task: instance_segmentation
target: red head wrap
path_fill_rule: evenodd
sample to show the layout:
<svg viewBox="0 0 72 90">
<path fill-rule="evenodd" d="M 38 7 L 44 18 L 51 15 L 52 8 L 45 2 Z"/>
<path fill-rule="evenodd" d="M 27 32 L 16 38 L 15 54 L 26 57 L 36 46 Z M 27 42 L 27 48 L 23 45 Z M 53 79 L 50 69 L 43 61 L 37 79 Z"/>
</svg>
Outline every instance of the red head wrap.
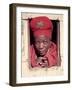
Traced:
<svg viewBox="0 0 72 90">
<path fill-rule="evenodd" d="M 32 19 L 30 23 L 31 29 L 33 32 L 34 36 L 45 35 L 49 37 L 50 39 L 52 35 L 53 26 L 51 21 L 48 17 L 42 16 L 38 17 L 36 17 Z"/>
</svg>

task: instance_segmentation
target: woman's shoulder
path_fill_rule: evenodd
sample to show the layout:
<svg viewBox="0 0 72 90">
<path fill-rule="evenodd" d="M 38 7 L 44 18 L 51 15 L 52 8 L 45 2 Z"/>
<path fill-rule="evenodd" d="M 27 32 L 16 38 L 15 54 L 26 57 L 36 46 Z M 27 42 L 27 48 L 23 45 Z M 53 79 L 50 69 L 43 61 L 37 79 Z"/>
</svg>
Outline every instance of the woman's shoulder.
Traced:
<svg viewBox="0 0 72 90">
<path fill-rule="evenodd" d="M 51 40 L 50 51 L 51 52 L 57 51 L 57 45 L 53 42 Z"/>
</svg>

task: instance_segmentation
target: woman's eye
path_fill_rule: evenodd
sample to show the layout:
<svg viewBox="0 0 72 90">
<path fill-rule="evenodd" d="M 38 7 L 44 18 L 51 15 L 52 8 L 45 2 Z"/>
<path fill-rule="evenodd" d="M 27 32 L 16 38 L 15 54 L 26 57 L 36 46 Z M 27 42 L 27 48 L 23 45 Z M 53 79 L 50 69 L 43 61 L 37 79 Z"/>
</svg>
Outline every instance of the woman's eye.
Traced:
<svg viewBox="0 0 72 90">
<path fill-rule="evenodd" d="M 43 41 L 44 45 L 45 44 L 49 43 L 47 41 Z"/>
<path fill-rule="evenodd" d="M 34 43 L 38 44 L 41 42 L 37 41 Z"/>
</svg>

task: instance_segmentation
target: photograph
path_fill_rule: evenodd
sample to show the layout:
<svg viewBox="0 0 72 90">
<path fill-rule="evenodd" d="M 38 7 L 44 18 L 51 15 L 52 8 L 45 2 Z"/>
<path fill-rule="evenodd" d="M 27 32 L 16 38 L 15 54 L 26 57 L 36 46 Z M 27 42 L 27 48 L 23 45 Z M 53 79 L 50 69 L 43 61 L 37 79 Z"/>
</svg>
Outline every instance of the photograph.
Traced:
<svg viewBox="0 0 72 90">
<path fill-rule="evenodd" d="M 47 74 L 47 72 L 49 73 L 49 69 L 53 68 L 52 69 L 51 71 L 50 69 L 50 73 L 52 71 L 53 74 L 51 75 L 55 74 L 53 73 L 53 69 L 55 69 L 59 68 L 61 65 L 60 50 L 60 21 L 61 20 L 53 18 L 55 17 L 55 13 L 54 15 L 50 14 L 43 14 L 43 16 L 41 12 L 41 14 L 37 13 L 39 14 L 35 13 L 23 13 L 22 11 L 21 16 L 22 16 L 21 23 L 22 29 L 22 33 L 21 37 L 22 35 L 22 72 L 26 72 L 25 71 L 27 72 L 30 77 L 30 74 L 32 71 L 32 74 L 38 72 L 39 72 L 41 76 L 41 72 L 44 71 L 42 75 L 44 75 L 45 71 Z M 57 18 L 57 17 L 62 19 L 64 17 L 61 15 L 56 15 L 56 18 Z M 24 73 L 24 74 L 25 75 L 27 73 Z M 26 71 L 26 68 L 28 70 Z M 29 70 L 30 73 L 28 73 Z M 27 57 L 26 59 L 24 58 Z M 35 70 L 33 71 L 30 70 Z M 27 36 L 25 36 L 26 34 Z M 25 38 L 27 37 L 27 39 Z M 26 43 L 26 47 L 25 45 Z M 62 69 L 62 67 L 60 68 Z M 25 69 L 24 71 L 23 69 Z M 60 71 L 62 72 L 62 70 Z M 27 29 L 29 30 L 26 30 Z M 44 69 L 46 70 L 43 70 Z M 23 76 L 23 73 L 22 74 Z M 35 74 L 34 75 L 35 77 Z"/>
<path fill-rule="evenodd" d="M 55 84 L 65 83 L 69 83 L 70 81 L 70 40 L 70 7 L 60 6 L 54 6 L 42 5 L 24 4 L 10 4 L 10 81 L 10 85 L 13 86 L 19 86 L 36 85 Z"/>
</svg>

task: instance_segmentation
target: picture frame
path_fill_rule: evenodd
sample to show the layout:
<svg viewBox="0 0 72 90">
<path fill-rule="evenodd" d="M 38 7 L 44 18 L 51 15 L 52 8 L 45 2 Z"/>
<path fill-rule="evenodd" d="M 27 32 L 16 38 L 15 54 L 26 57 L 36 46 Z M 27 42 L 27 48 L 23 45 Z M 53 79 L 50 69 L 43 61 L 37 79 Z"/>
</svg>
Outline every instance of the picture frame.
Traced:
<svg viewBox="0 0 72 90">
<path fill-rule="evenodd" d="M 66 83 L 70 83 L 70 7 L 64 6 L 59 6 L 45 5 L 27 4 L 12 3 L 9 7 L 10 15 L 10 23 L 9 21 L 10 27 L 10 55 L 9 68 L 10 66 L 9 73 L 9 84 L 12 86 L 21 86 L 38 85 L 42 85 L 57 84 Z M 38 67 L 35 68 L 31 67 L 30 57 L 29 56 L 30 54 L 29 49 L 30 51 L 29 47 L 33 41 L 33 37 L 30 36 L 30 32 L 29 23 L 34 18 L 39 16 L 45 16 L 49 18 L 52 21 L 53 25 L 53 37 L 52 39 L 54 43 L 56 43 L 58 49 L 57 50 L 57 56 L 58 58 L 57 65 L 50 68 L 48 67 L 44 68 Z"/>
</svg>

